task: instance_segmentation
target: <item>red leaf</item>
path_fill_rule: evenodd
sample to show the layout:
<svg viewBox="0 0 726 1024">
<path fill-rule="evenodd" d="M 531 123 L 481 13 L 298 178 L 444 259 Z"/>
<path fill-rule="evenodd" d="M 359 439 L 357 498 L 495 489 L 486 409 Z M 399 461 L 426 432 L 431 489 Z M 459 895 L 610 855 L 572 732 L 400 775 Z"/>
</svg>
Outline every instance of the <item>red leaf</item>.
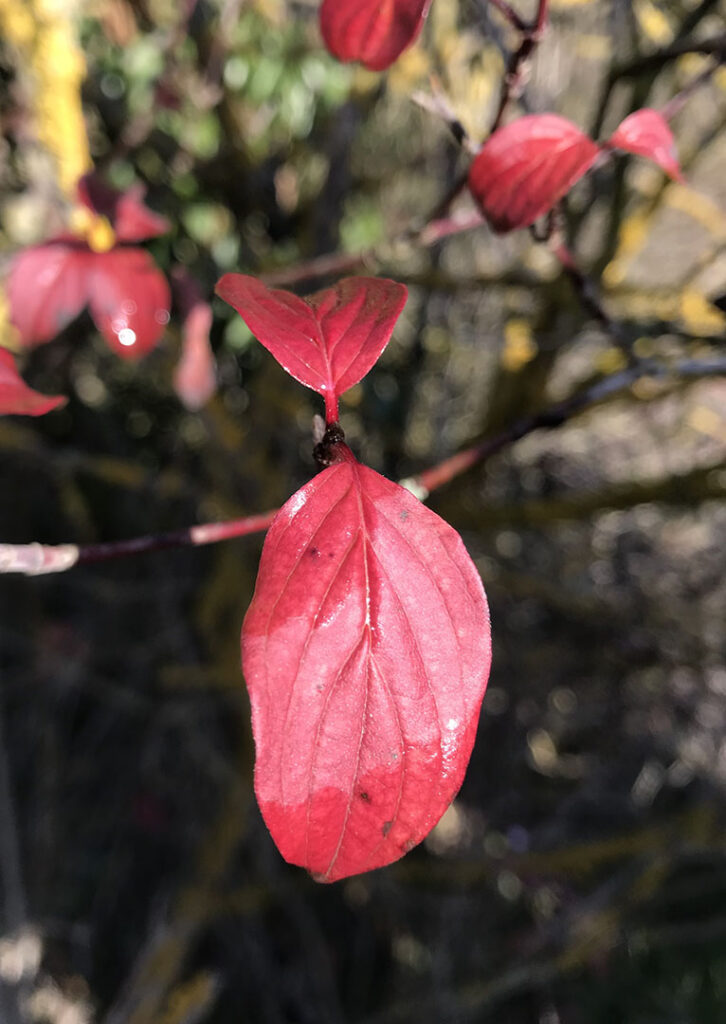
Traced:
<svg viewBox="0 0 726 1024">
<path fill-rule="evenodd" d="M 227 273 L 217 284 L 217 294 L 237 310 L 256 337 L 293 377 L 325 397 L 328 422 L 337 419 L 337 399 L 342 393 L 355 385 L 373 366 L 388 342 L 407 298 L 407 287 L 386 279 L 359 277 L 345 278 L 333 287 L 315 294 L 304 300 L 286 291 L 270 289 L 253 277 Z"/>
<path fill-rule="evenodd" d="M 528 226 L 552 208 L 587 171 L 593 165 L 600 148 L 568 120 L 553 114 L 524 116 L 499 129 L 489 138 L 475 158 L 469 171 L 469 188 L 494 230 L 501 233 Z"/>
<path fill-rule="evenodd" d="M 342 62 L 359 61 L 372 71 L 380 71 L 389 67 L 405 49 L 414 43 L 421 31 L 432 0 L 323 0 L 320 12 L 320 23 L 322 35 L 327 49 Z"/>
<path fill-rule="evenodd" d="M 203 407 L 216 392 L 216 377 L 215 362 L 210 343 L 209 337 L 213 319 L 210 304 L 198 301 L 191 309 L 185 319 L 183 328 L 182 355 L 180 361 L 175 370 L 173 379 L 175 391 L 186 408 L 194 412 Z"/>
<path fill-rule="evenodd" d="M 396 861 L 428 834 L 457 793 L 469 760 L 490 667 L 491 646 L 488 610 L 481 580 L 457 533 L 404 489 L 363 466 L 341 445 L 341 461 L 322 472 L 290 499 L 274 519 L 265 542 L 255 594 L 242 629 L 243 667 L 251 700 L 256 751 L 255 790 L 264 819 L 283 856 L 329 882 Z"/>
<path fill-rule="evenodd" d="M 51 340 L 71 321 L 78 316 L 88 301 L 90 279 L 93 256 L 84 245 L 56 241 L 21 251 L 12 261 L 7 287 L 11 321 L 19 331 L 23 345 L 29 347 Z"/>
<path fill-rule="evenodd" d="M 667 121 L 659 111 L 647 107 L 636 111 L 625 118 L 608 142 L 610 146 L 651 159 L 675 180 L 683 181 L 683 177 L 680 169 L 674 136 Z"/>
<path fill-rule="evenodd" d="M 154 348 L 168 323 L 171 298 L 168 282 L 146 251 L 135 248 L 117 248 L 105 253 L 93 254 L 93 274 L 90 286 L 90 311 L 95 323 L 115 353 L 126 359 L 140 358 Z"/>
<path fill-rule="evenodd" d="M 66 403 L 67 399 L 62 396 L 48 396 L 41 394 L 27 386 L 18 373 L 13 356 L 9 351 L 0 347 L 0 415 L 6 415 L 10 414 L 40 416 Z"/>
<path fill-rule="evenodd" d="M 140 186 L 134 186 L 124 193 L 119 192 L 109 186 L 93 173 L 84 176 L 78 181 L 77 192 L 79 201 L 92 211 L 108 218 L 119 241 L 124 242 L 136 242 L 166 234 L 170 229 L 169 221 L 150 210 L 143 202 L 144 189 Z"/>
<path fill-rule="evenodd" d="M 153 212 L 141 201 L 144 193 L 142 187 L 136 187 L 121 195 L 118 201 L 113 227 L 120 242 L 135 242 L 160 236 L 169 232 L 170 225 L 167 219 L 160 215 Z"/>
</svg>

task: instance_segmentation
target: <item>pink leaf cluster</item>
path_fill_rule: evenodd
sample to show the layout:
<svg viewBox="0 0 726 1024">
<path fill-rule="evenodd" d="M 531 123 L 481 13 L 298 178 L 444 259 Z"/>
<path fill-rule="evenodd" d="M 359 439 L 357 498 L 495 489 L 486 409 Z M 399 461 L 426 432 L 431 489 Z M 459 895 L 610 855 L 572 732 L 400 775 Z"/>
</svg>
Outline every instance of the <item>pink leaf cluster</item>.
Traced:
<svg viewBox="0 0 726 1024">
<path fill-rule="evenodd" d="M 168 282 L 147 252 L 133 243 L 165 233 L 168 229 L 167 222 L 144 206 L 138 189 L 120 195 L 89 176 L 79 182 L 78 199 L 94 214 L 107 217 L 115 237 L 113 246 L 107 251 L 95 251 L 84 238 L 67 233 L 19 253 L 12 262 L 7 287 L 11 321 L 19 331 L 22 345 L 32 347 L 50 341 L 88 306 L 93 320 L 113 351 L 125 359 L 141 358 L 156 345 L 168 321 L 171 300 Z"/>
<path fill-rule="evenodd" d="M 460 788 L 470 756 L 491 663 L 491 639 L 488 608 L 481 580 L 457 532 L 404 489 L 359 463 L 336 433 L 328 445 L 328 467 L 293 496 L 274 518 L 265 542 L 255 593 L 242 630 L 242 664 L 251 700 L 256 751 L 255 790 L 264 819 L 282 855 L 324 882 L 388 865 L 421 841 L 438 821 Z M 337 411 L 337 396 L 367 373 L 386 345 L 406 298 L 406 289 L 392 281 L 354 277 L 304 300 L 240 275 L 226 275 L 217 291 L 240 312 L 265 346 L 294 377 L 325 396 L 329 417 Z"/>
<path fill-rule="evenodd" d="M 342 62 L 359 62 L 372 71 L 382 71 L 389 67 L 419 37 L 432 0 L 323 0 L 320 10 L 320 26 L 324 42 L 330 53 Z"/>
<path fill-rule="evenodd" d="M 494 132 L 478 152 L 469 171 L 469 188 L 479 207 L 495 231 L 503 233 L 530 225 L 554 207 L 593 165 L 601 154 L 615 148 L 650 158 L 673 178 L 681 179 L 673 135 L 665 118 L 657 110 L 643 109 L 627 117 L 608 141 L 600 147 L 569 120 L 554 114 L 527 115 L 517 119 Z"/>
</svg>

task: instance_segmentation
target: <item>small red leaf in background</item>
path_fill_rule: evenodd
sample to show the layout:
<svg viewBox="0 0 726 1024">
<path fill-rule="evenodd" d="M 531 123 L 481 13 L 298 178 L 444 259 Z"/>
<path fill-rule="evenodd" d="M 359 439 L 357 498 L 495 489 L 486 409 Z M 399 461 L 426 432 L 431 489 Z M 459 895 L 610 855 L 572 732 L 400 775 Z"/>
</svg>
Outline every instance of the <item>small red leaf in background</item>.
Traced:
<svg viewBox="0 0 726 1024">
<path fill-rule="evenodd" d="M 320 23 L 322 35 L 327 49 L 342 62 L 359 61 L 372 71 L 381 71 L 389 67 L 405 49 L 414 43 L 421 31 L 432 0 L 323 0 L 320 12 Z"/>
<path fill-rule="evenodd" d="M 624 119 L 618 128 L 608 141 L 608 145 L 652 160 L 674 180 L 684 181 L 680 168 L 674 136 L 667 121 L 659 111 L 647 108 L 636 111 Z"/>
<path fill-rule="evenodd" d="M 487 603 L 479 576 L 457 533 L 404 489 L 358 463 L 344 445 L 339 445 L 340 459 L 296 493 L 276 516 L 266 538 L 255 594 L 242 629 L 243 668 L 251 700 L 256 748 L 255 791 L 266 823 L 285 860 L 308 869 L 322 881 L 332 881 L 394 862 L 429 833 L 456 795 L 468 764 L 490 667 L 491 641 Z"/>
<path fill-rule="evenodd" d="M 216 392 L 216 373 L 215 362 L 210 343 L 210 332 L 213 320 L 212 310 L 208 303 L 200 301 L 193 305 L 184 320 L 181 358 L 174 372 L 173 381 L 175 390 L 181 401 L 188 410 L 195 411 L 203 407 Z"/>
<path fill-rule="evenodd" d="M 77 188 L 78 200 L 86 207 L 74 234 L 64 234 L 21 252 L 12 260 L 7 286 L 11 322 L 18 330 L 25 348 L 50 341 L 88 305 L 95 323 L 115 352 L 125 358 L 139 358 L 156 345 L 168 321 L 171 302 L 169 285 L 146 251 L 136 247 L 120 244 L 158 235 L 168 230 L 168 222 L 146 208 L 141 201 L 142 191 L 138 188 L 122 194 L 107 186 L 91 173 L 80 180 Z"/>
<path fill-rule="evenodd" d="M 255 336 L 293 377 L 325 397 L 328 422 L 337 419 L 337 399 L 342 393 L 355 385 L 373 366 L 388 342 L 407 298 L 407 287 L 387 279 L 362 277 L 345 278 L 333 287 L 303 299 L 287 291 L 270 289 L 252 276 L 226 273 L 215 288 L 218 295 L 236 309 Z"/>
<path fill-rule="evenodd" d="M 166 219 L 150 210 L 142 201 L 143 189 L 136 187 L 121 195 L 118 200 L 114 224 L 114 229 L 120 242 L 135 242 L 157 237 L 166 234 L 170 229 L 170 224 Z"/>
<path fill-rule="evenodd" d="M 109 186 L 94 173 L 90 173 L 80 179 L 77 188 L 77 195 L 80 202 L 93 212 L 106 217 L 112 225 L 117 239 L 122 242 L 136 242 L 162 235 L 170 230 L 169 222 L 163 217 L 153 212 L 143 203 L 144 189 L 137 185 L 122 193 Z"/>
<path fill-rule="evenodd" d="M 497 130 L 486 142 L 473 161 L 469 174 L 470 191 L 494 230 L 501 233 L 528 226 L 551 209 L 590 168 L 600 152 L 599 147 L 568 120 L 553 114 L 524 116 Z"/>
<path fill-rule="evenodd" d="M 94 254 L 90 287 L 90 311 L 94 321 L 114 352 L 125 359 L 141 358 L 155 347 L 168 322 L 171 299 L 169 283 L 145 250 L 134 248 L 117 248 L 108 252 Z"/>
<path fill-rule="evenodd" d="M 83 244 L 69 241 L 57 241 L 23 250 L 12 260 L 7 286 L 11 322 L 18 329 L 23 346 L 30 347 L 49 341 L 78 316 L 88 301 L 90 276 L 93 256 Z"/>
<path fill-rule="evenodd" d="M 8 350 L 0 347 L 0 415 L 21 415 L 40 416 L 66 403 L 67 399 L 62 396 L 49 396 L 41 394 L 27 386 L 18 373 L 13 356 Z"/>
</svg>

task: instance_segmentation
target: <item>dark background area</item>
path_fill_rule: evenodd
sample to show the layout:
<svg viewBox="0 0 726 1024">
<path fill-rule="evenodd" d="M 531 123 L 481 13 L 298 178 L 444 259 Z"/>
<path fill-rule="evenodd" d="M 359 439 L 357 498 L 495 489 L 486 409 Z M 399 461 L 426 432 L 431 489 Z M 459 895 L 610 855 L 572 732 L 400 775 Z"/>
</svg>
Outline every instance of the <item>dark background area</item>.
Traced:
<svg viewBox="0 0 726 1024">
<path fill-rule="evenodd" d="M 726 380 L 650 376 L 552 431 L 535 432 L 430 496 L 430 505 L 460 531 L 484 579 L 492 610 L 495 661 L 472 762 L 460 795 L 426 842 L 392 867 L 325 887 L 280 860 L 254 803 L 249 708 L 239 665 L 239 629 L 253 589 L 262 539 L 254 536 L 206 549 L 161 552 L 46 577 L 0 580 L 0 1019 L 71 1024 L 283 1024 L 505 1022 L 509 1024 L 722 1024 L 726 1011 L 726 403 Z M 358 456 L 393 479 L 410 475 L 623 367 L 623 352 L 609 332 L 592 320 L 549 252 L 525 231 L 501 239 L 483 227 L 428 249 L 390 243 L 413 222 L 422 222 L 465 163 L 442 123 L 410 101 L 432 70 L 473 138 L 486 136 L 512 34 L 485 2 L 435 0 L 422 41 L 384 76 L 339 66 L 321 49 L 313 3 L 286 0 L 180 3 L 98 0 L 57 7 L 77 28 L 87 63 L 83 97 L 93 160 L 118 187 L 144 181 L 151 206 L 171 219 L 173 231 L 150 246 L 161 267 L 186 266 L 210 300 L 215 279 L 228 270 L 267 274 L 328 252 L 371 250 L 363 269 L 408 283 L 411 295 L 392 342 L 375 370 L 342 401 L 342 425 Z M 170 385 L 180 339 L 176 315 L 160 348 L 138 365 L 116 360 L 84 317 L 25 361 L 24 376 L 37 388 L 70 396 L 68 407 L 45 418 L 0 420 L 0 540 L 14 544 L 112 541 L 275 508 L 312 475 L 312 419 L 319 400 L 285 375 L 226 306 L 214 300 L 218 393 L 200 413 L 186 412 Z M 712 302 L 726 292 L 726 77 L 721 69 L 693 97 L 673 123 L 688 186 L 670 184 L 647 162 L 617 158 L 578 186 L 567 204 L 571 244 L 637 353 L 664 366 L 722 355 L 726 318 Z M 678 42 L 726 32 L 723 4 L 585 2 L 552 4 L 552 28 L 538 52 L 522 109 L 555 110 L 603 138 L 630 109 L 666 102 L 706 65 L 692 53 L 626 78 L 617 69 Z M 0 46 L 0 242 L 6 255 L 43 238 L 62 211 L 52 163 L 30 130 L 33 68 L 21 59 L 6 23 Z"/>
</svg>

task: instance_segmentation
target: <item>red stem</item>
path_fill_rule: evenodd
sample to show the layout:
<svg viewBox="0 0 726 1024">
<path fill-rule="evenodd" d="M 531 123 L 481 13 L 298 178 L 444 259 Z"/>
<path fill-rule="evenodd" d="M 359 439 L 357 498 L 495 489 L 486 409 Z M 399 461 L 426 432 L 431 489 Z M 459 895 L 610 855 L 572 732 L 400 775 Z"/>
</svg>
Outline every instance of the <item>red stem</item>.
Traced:
<svg viewBox="0 0 726 1024">
<path fill-rule="evenodd" d="M 334 391 L 326 391 L 324 395 L 325 407 L 325 412 L 326 426 L 330 426 L 337 423 L 339 419 L 339 408 L 338 397 Z"/>
<path fill-rule="evenodd" d="M 545 29 L 547 24 L 549 12 L 549 0 L 540 0 L 535 24 L 533 30 L 533 34 L 540 35 Z"/>
</svg>

